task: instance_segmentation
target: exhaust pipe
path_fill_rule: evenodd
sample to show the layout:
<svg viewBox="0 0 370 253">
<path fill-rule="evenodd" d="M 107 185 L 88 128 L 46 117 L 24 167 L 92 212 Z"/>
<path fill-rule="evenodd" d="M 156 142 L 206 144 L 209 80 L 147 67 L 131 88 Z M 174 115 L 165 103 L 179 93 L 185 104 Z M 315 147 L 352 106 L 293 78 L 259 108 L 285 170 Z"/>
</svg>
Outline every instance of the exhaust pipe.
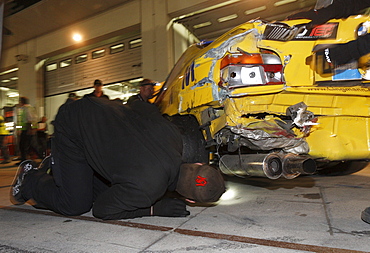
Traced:
<svg viewBox="0 0 370 253">
<path fill-rule="evenodd" d="M 221 172 L 227 175 L 244 176 L 251 176 L 266 177 L 270 179 L 275 179 L 279 178 L 282 174 L 282 161 L 279 155 L 273 153 L 268 154 L 253 154 L 231 155 L 226 155 L 222 156 L 220 160 L 219 165 Z"/>
<path fill-rule="evenodd" d="M 282 157 L 282 164 L 283 170 L 282 175 L 287 179 L 291 179 L 295 178 L 301 174 L 313 174 L 316 170 L 317 168 L 316 163 L 312 158 L 305 156 L 292 154 L 290 153 Z"/>
</svg>

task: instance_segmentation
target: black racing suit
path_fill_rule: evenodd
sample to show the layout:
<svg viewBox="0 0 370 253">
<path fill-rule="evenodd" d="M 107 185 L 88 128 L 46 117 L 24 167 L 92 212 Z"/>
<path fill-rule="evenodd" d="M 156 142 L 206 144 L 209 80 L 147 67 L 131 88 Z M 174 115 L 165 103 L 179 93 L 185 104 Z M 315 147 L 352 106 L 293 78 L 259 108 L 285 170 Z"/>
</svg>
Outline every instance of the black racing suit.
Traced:
<svg viewBox="0 0 370 253">
<path fill-rule="evenodd" d="M 33 198 L 36 202 L 38 207 L 46 208 L 65 215 L 78 215 L 89 211 L 93 204 L 93 216 L 104 219 L 118 219 L 139 217 L 148 212 L 149 208 L 169 190 L 174 192 L 181 162 L 182 145 L 181 136 L 176 127 L 162 116 L 156 106 L 137 100 L 131 107 L 103 99 L 92 97 L 86 97 L 60 108 L 55 120 L 55 136 L 52 145 L 52 170 L 53 176 L 39 172 L 27 175 L 27 186 L 22 191 L 26 199 Z M 102 177 L 109 183 L 110 187 L 100 188 L 95 201 L 93 190 L 95 182 L 94 171 Z"/>
</svg>

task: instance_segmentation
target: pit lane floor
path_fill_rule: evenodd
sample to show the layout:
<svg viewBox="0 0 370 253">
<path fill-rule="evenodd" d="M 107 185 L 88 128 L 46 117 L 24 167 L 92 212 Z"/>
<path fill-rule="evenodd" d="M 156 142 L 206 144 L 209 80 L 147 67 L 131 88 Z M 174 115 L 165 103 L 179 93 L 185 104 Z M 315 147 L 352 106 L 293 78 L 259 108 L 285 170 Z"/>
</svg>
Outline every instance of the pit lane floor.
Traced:
<svg viewBox="0 0 370 253">
<path fill-rule="evenodd" d="M 13 206 L 9 200 L 10 186 L 17 168 L 13 163 L 0 165 L 0 252 L 175 252 L 346 252 L 370 252 L 370 225 L 360 219 L 361 211 L 370 205 L 370 166 L 352 175 L 331 177 L 319 176 L 303 176 L 292 180 L 278 179 L 225 177 L 228 191 L 215 206 L 189 206 L 190 216 L 182 218 L 147 217 L 135 219 L 114 221 L 104 221 L 94 218 L 90 213 L 74 217 L 65 217 L 49 211 L 36 209 L 29 205 Z"/>
</svg>

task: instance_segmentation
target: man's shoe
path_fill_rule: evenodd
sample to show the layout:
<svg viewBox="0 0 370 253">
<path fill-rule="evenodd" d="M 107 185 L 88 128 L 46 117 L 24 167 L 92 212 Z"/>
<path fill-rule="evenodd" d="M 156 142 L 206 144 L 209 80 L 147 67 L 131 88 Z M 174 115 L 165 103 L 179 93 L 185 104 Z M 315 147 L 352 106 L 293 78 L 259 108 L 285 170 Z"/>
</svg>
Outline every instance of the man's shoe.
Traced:
<svg viewBox="0 0 370 253">
<path fill-rule="evenodd" d="M 20 188 L 24 180 L 25 176 L 33 170 L 37 170 L 37 167 L 35 162 L 31 160 L 24 160 L 19 166 L 14 180 L 12 184 L 10 195 L 10 199 L 13 204 L 18 205 L 24 204 L 26 201 L 22 196 Z"/>
<path fill-rule="evenodd" d="M 52 159 L 51 155 L 47 156 L 46 156 L 39 165 L 38 168 L 39 171 L 42 171 L 46 173 L 47 174 L 51 174 L 51 169 Z"/>
<path fill-rule="evenodd" d="M 361 219 L 365 222 L 369 223 L 370 225 L 370 207 L 368 207 L 362 212 L 361 217 Z"/>
</svg>

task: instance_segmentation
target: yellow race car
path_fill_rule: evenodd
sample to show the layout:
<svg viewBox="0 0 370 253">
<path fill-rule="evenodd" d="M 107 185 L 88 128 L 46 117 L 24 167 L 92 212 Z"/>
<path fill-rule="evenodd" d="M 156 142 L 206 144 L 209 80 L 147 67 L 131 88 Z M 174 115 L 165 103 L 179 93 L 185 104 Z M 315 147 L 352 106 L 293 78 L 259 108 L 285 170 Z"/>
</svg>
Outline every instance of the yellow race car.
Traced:
<svg viewBox="0 0 370 253">
<path fill-rule="evenodd" d="M 243 176 L 262 176 L 275 179 L 281 176 L 290 179 L 302 174 L 311 174 L 317 171 L 329 173 L 350 173 L 365 167 L 370 156 L 370 102 L 368 56 L 363 57 L 358 61 L 334 68 L 325 61 L 322 49 L 334 44 L 345 43 L 370 32 L 370 16 L 352 16 L 344 20 L 332 20 L 322 25 L 311 28 L 305 26 L 309 21 L 304 19 L 270 23 L 262 20 L 253 20 L 236 27 L 211 43 L 204 42 L 193 45 L 185 51 L 174 67 L 164 84 L 155 102 L 163 113 L 182 130 L 184 138 L 184 162 L 209 162 L 217 163 L 224 174 Z"/>
</svg>

